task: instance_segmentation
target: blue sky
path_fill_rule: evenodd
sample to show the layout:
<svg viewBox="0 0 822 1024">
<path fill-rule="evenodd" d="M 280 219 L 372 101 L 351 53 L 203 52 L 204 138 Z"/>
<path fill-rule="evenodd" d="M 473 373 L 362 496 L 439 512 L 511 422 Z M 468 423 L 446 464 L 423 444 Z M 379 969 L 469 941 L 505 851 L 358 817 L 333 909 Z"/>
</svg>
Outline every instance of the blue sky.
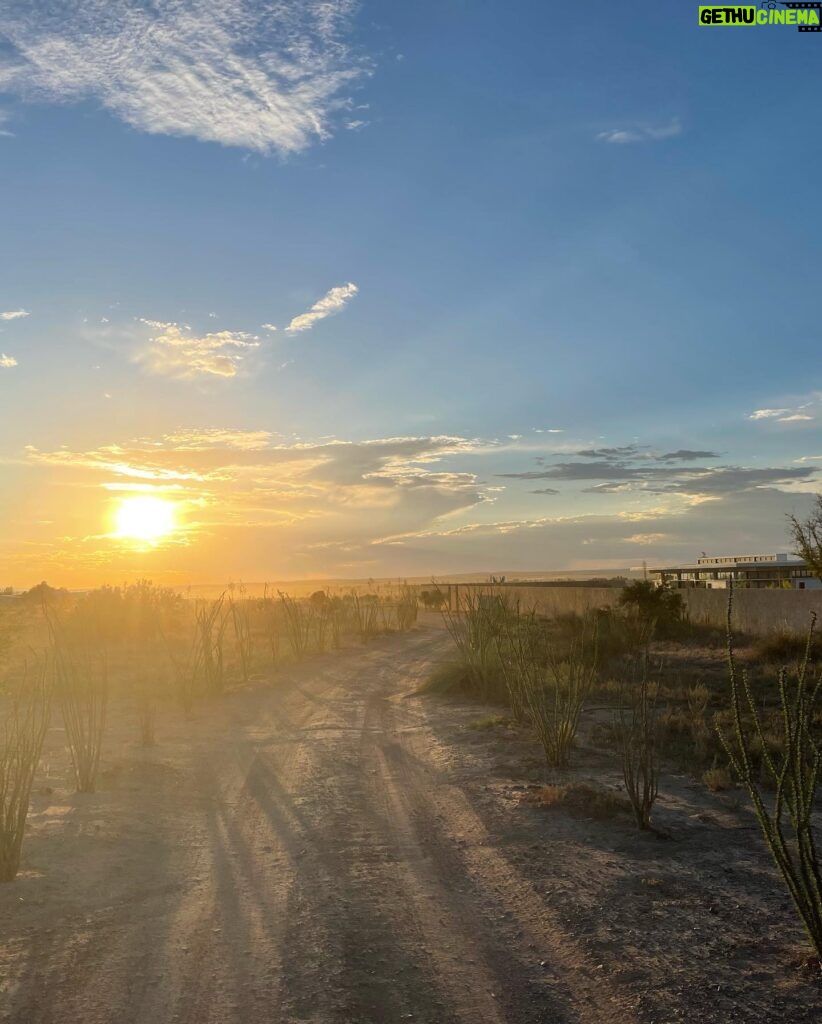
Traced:
<svg viewBox="0 0 822 1024">
<path fill-rule="evenodd" d="M 145 574 L 175 578 L 382 574 L 615 566 L 689 557 L 703 549 L 785 548 L 784 513 L 807 509 L 822 463 L 818 293 L 822 212 L 814 191 L 822 138 L 813 106 L 820 84 L 820 36 L 774 27 L 741 32 L 698 26 L 696 5 L 508 3 L 204 3 L 182 0 L 162 5 L 76 0 L 65 5 L 10 3 L 0 15 L 0 181 L 3 197 L 0 294 L 0 318 L 0 473 L 0 576 L 18 582 Z M 180 530 L 145 549 L 111 534 L 112 508 L 134 486 L 168 489 L 171 472 Z"/>
</svg>

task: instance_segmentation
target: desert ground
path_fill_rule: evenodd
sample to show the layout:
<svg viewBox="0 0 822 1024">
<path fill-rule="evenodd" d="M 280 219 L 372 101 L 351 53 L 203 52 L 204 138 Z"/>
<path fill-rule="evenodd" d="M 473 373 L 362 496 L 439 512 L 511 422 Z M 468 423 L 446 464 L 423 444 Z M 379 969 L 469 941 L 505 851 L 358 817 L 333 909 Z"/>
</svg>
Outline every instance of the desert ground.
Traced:
<svg viewBox="0 0 822 1024">
<path fill-rule="evenodd" d="M 617 791 L 620 779 L 611 759 L 587 744 L 584 728 L 572 771 L 550 775 L 532 736 L 477 704 L 415 693 L 419 684 L 446 655 L 451 641 L 436 616 L 427 614 L 416 629 L 289 666 L 183 714 L 161 719 L 156 748 L 140 748 L 129 707 L 112 706 L 98 793 L 75 794 L 58 718 L 52 723 L 35 785 L 21 872 L 0 890 L 0 1019 L 18 1024 L 205 1024 L 418 1022 L 601 1024 L 605 1022 L 812 1022 L 822 1018 L 822 984 L 807 963 L 809 948 L 740 792 L 711 794 L 695 779 L 666 770 L 655 815 L 660 834 L 642 834 L 626 818 L 602 820 L 532 801 L 544 781 L 592 779 Z"/>
</svg>

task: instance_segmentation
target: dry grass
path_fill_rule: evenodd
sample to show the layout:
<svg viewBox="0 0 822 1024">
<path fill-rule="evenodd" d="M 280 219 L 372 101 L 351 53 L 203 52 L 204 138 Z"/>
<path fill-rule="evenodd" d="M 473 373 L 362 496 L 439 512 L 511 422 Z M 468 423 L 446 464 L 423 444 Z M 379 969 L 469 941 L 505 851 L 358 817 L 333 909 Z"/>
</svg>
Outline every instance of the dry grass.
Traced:
<svg viewBox="0 0 822 1024">
<path fill-rule="evenodd" d="M 702 780 L 708 790 L 715 793 L 725 791 L 733 788 L 734 783 L 731 775 L 727 768 L 721 767 L 714 767 L 704 772 L 702 776 Z"/>
<path fill-rule="evenodd" d="M 556 810 L 564 810 L 574 814 L 599 819 L 608 819 L 623 818 L 631 814 L 631 807 L 629 801 L 619 793 L 592 782 L 577 781 L 566 784 L 549 784 L 527 793 L 523 799 L 524 803 L 542 808 Z"/>
</svg>

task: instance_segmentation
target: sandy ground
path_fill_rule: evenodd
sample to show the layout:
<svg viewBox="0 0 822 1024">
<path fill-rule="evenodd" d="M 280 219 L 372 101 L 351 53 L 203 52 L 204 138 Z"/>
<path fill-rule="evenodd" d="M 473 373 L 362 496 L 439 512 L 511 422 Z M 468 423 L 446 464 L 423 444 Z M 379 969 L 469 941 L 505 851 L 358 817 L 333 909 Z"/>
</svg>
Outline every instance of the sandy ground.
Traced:
<svg viewBox="0 0 822 1024">
<path fill-rule="evenodd" d="M 467 729 L 483 709 L 409 694 L 449 646 L 443 631 L 429 624 L 408 635 L 383 637 L 366 647 L 321 657 L 199 710 L 193 722 L 178 717 L 160 722 L 158 747 L 146 752 L 134 744 L 135 724 L 123 711 L 113 713 L 99 794 L 72 795 L 60 730 L 52 729 L 32 808 L 22 871 L 16 881 L 0 888 L 0 1020 L 29 1024 L 130 1024 L 432 1022 L 806 1022 L 822 1020 L 822 987 L 802 962 L 808 951 L 751 820 L 734 796 L 712 796 L 684 777 L 664 779 L 658 819 L 669 840 L 640 835 L 628 823 L 596 821 L 530 806 L 521 799 L 543 774 L 532 738 L 511 729 Z M 617 782 L 603 754 L 581 749 L 578 776 Z"/>
</svg>

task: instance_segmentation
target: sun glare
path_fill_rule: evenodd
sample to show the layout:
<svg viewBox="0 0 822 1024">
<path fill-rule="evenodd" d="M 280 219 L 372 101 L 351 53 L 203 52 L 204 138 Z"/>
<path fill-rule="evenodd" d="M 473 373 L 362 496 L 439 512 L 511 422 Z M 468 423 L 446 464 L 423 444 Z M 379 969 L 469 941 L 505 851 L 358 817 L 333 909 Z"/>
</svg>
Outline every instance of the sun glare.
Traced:
<svg viewBox="0 0 822 1024">
<path fill-rule="evenodd" d="M 176 526 L 175 515 L 175 505 L 171 502 L 157 497 L 141 496 L 123 499 L 116 512 L 116 533 L 118 537 L 154 544 L 173 532 Z"/>
</svg>

